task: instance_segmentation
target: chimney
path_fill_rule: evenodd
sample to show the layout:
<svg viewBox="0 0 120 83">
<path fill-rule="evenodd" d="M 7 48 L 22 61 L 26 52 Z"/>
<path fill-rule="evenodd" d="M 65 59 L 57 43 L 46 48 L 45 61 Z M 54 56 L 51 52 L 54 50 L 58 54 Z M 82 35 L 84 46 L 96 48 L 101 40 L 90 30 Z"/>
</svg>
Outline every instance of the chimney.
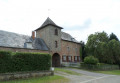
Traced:
<svg viewBox="0 0 120 83">
<path fill-rule="evenodd" d="M 35 37 L 35 31 L 32 31 L 32 38 L 34 41 Z"/>
</svg>

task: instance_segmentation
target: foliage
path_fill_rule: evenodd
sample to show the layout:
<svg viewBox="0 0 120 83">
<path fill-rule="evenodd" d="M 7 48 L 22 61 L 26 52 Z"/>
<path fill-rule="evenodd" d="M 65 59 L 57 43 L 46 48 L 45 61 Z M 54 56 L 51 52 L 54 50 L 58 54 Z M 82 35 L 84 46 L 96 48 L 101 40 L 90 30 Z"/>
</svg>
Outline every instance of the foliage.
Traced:
<svg viewBox="0 0 120 83">
<path fill-rule="evenodd" d="M 109 39 L 110 40 L 116 39 L 114 40 L 118 41 L 119 41 L 119 40 L 115 34 L 113 33 L 111 33 Z"/>
<path fill-rule="evenodd" d="M 98 59 L 93 56 L 87 56 L 86 58 L 85 56 L 84 63 L 87 64 L 91 64 L 95 65 L 99 62 Z"/>
<path fill-rule="evenodd" d="M 0 51 L 0 57 L 1 55 L 0 60 L 0 68 L 1 66 L 0 71 L 0 73 L 13 72 L 28 71 L 36 71 L 45 70 L 49 70 L 51 65 L 51 56 L 48 54 L 32 53 L 13 53 L 5 51 Z M 13 54 L 15 55 L 12 55 Z"/>
<path fill-rule="evenodd" d="M 115 40 L 114 38 L 113 40 L 109 41 L 108 46 L 109 44 L 109 49 L 110 53 L 113 57 L 113 58 L 115 61 L 115 63 L 120 65 L 120 42 Z"/>
<path fill-rule="evenodd" d="M 83 41 L 79 42 L 81 43 L 80 54 L 80 56 L 82 60 L 83 61 L 86 56 L 85 45 Z"/>
<path fill-rule="evenodd" d="M 101 32 L 96 32 L 95 34 L 91 34 L 88 38 L 88 40 L 86 44 L 86 47 L 87 55 L 95 55 L 93 56 L 101 55 L 99 54 L 100 52 L 98 48 L 97 48 L 100 42 L 108 42 L 108 37 L 107 33 L 103 32 L 99 33 Z"/>
<path fill-rule="evenodd" d="M 98 58 L 101 63 L 115 64 L 119 64 L 120 66 L 120 50 L 119 52 L 120 48 L 120 43 L 117 38 L 115 34 L 112 33 L 110 36 L 110 39 L 107 34 L 108 33 L 103 32 L 99 33 L 101 32 L 96 32 L 95 34 L 91 34 L 88 38 L 88 40 L 86 44 L 85 49 L 87 53 L 87 55 L 93 55 L 97 58 Z"/>
</svg>

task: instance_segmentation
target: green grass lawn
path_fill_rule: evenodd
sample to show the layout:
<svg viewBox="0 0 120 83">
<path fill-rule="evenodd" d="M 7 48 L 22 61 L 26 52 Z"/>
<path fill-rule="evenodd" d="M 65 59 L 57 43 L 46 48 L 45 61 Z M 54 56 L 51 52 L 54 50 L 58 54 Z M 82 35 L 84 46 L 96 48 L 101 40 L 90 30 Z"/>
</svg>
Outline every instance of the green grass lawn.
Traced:
<svg viewBox="0 0 120 83">
<path fill-rule="evenodd" d="M 59 71 L 64 72 L 68 74 L 75 75 L 81 75 L 81 74 L 73 71 L 67 70 L 63 68 L 55 68 L 55 72 Z"/>
<path fill-rule="evenodd" d="M 120 70 L 113 70 L 109 71 L 95 71 L 99 73 L 109 74 L 116 75 L 120 75 Z"/>
<path fill-rule="evenodd" d="M 0 82 L 1 83 L 67 83 L 68 81 L 69 80 L 61 76 L 55 75 L 53 76 L 47 76 L 43 77 L 31 78 L 23 80 L 24 79 L 20 80 L 16 80 L 8 81 Z"/>
</svg>

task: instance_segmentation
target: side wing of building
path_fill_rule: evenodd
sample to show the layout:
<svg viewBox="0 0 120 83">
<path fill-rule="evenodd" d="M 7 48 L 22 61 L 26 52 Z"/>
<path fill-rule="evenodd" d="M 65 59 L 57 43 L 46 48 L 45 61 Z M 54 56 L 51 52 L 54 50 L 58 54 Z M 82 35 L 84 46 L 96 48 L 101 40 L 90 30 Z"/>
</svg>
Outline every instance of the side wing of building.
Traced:
<svg viewBox="0 0 120 83">
<path fill-rule="evenodd" d="M 62 64 L 78 63 L 80 62 L 80 50 L 81 46 L 79 42 L 73 38 L 70 34 L 63 32 L 62 31 L 61 44 L 61 48 L 62 62 L 61 60 Z"/>
</svg>

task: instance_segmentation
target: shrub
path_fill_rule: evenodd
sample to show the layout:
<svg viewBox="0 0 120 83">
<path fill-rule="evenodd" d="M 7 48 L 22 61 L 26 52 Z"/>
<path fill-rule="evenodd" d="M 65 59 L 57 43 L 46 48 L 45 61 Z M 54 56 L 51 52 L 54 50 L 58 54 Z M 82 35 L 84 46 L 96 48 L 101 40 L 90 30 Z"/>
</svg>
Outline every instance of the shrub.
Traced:
<svg viewBox="0 0 120 83">
<path fill-rule="evenodd" d="M 99 62 L 98 59 L 93 56 L 87 56 L 89 57 L 85 57 L 84 62 L 86 64 L 91 64 L 95 65 Z"/>
<path fill-rule="evenodd" d="M 6 51 L 0 51 L 0 73 L 13 72 L 28 71 L 36 71 L 45 70 L 49 70 L 51 66 L 51 56 L 48 54 L 32 53 L 14 53 Z"/>
</svg>

